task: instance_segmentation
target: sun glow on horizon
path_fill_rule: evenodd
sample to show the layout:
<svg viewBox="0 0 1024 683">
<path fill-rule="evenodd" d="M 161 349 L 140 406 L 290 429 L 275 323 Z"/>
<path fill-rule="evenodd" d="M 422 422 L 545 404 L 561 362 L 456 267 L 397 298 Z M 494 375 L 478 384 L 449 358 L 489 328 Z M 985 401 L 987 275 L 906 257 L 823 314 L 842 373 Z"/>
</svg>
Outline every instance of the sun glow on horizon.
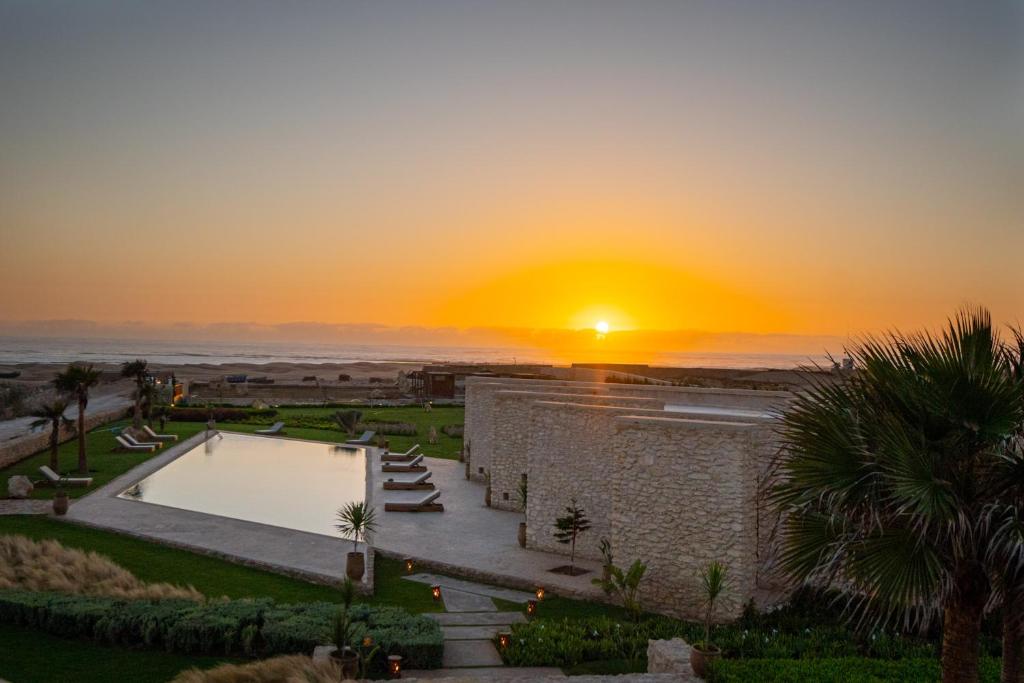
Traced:
<svg viewBox="0 0 1024 683">
<path fill-rule="evenodd" d="M 610 326 L 608 322 L 603 320 L 597 322 L 594 327 L 597 332 L 602 335 L 608 334 L 610 330 Z"/>
</svg>

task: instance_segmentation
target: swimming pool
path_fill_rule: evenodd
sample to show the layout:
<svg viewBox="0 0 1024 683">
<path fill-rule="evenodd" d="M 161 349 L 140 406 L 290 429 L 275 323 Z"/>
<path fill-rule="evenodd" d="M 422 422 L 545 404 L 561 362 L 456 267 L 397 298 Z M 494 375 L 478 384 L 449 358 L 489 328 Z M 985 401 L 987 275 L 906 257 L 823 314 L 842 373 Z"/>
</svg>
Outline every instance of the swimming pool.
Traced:
<svg viewBox="0 0 1024 683">
<path fill-rule="evenodd" d="M 119 494 L 120 498 L 338 537 L 334 524 L 337 509 L 349 501 L 363 501 L 366 497 L 366 463 L 364 450 L 341 448 L 333 444 L 220 432 Z"/>
</svg>

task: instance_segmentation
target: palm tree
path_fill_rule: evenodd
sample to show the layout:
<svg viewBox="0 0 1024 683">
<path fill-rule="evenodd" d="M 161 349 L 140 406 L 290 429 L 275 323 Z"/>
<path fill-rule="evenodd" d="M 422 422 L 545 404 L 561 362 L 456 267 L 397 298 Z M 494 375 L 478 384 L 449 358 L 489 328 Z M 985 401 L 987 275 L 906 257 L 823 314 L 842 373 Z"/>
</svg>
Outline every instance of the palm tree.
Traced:
<svg viewBox="0 0 1024 683">
<path fill-rule="evenodd" d="M 121 371 L 122 377 L 133 379 L 137 385 L 133 396 L 134 400 L 133 425 L 134 429 L 141 429 L 143 420 L 142 413 L 142 404 L 144 392 L 144 387 L 147 383 L 148 375 L 148 362 L 143 359 L 135 359 L 137 360 L 122 362 Z"/>
<path fill-rule="evenodd" d="M 37 418 L 31 424 L 32 430 L 41 429 L 47 426 L 51 426 L 50 445 L 51 452 L 50 461 L 50 468 L 60 474 L 58 458 L 59 435 L 62 427 L 69 428 L 74 427 L 75 421 L 64 416 L 70 402 L 59 397 L 51 402 L 38 406 L 33 412 L 33 417 Z"/>
<path fill-rule="evenodd" d="M 336 516 L 339 523 L 335 525 L 341 534 L 350 537 L 353 542 L 353 553 L 357 550 L 359 540 L 365 541 L 368 534 L 376 530 L 376 520 L 374 508 L 366 505 L 365 501 L 354 501 L 348 503 L 337 511 Z"/>
<path fill-rule="evenodd" d="M 84 475 L 88 473 L 85 436 L 85 412 L 88 402 L 90 389 L 99 383 L 100 371 L 95 370 L 93 364 L 70 364 L 64 372 L 58 374 L 53 382 L 58 391 L 76 400 L 78 408 L 77 428 L 78 432 L 78 473 Z"/>
<path fill-rule="evenodd" d="M 1012 492 L 1024 490 L 1024 458 L 1006 447 L 1024 419 L 1021 380 L 1012 373 L 1013 349 L 999 341 L 986 310 L 961 311 L 940 335 L 893 333 L 883 339 L 869 338 L 851 351 L 861 370 L 842 383 L 808 375 L 809 387 L 784 410 L 781 423 L 782 449 L 772 499 L 782 512 L 780 560 L 784 569 L 801 581 L 834 587 L 848 594 L 851 613 L 873 614 L 875 619 L 902 618 L 907 625 L 922 625 L 941 614 L 943 622 L 942 665 L 944 682 L 977 681 L 980 627 L 1002 557 L 1024 554 L 1020 535 L 1005 534 L 1002 553 L 993 554 L 995 510 L 1013 509 Z"/>
</svg>

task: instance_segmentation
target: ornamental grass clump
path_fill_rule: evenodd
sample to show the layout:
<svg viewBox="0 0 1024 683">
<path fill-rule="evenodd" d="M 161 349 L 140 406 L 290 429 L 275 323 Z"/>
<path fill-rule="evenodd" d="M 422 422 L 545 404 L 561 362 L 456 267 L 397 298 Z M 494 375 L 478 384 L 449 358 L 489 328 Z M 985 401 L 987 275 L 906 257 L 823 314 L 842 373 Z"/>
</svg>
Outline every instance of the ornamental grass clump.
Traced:
<svg viewBox="0 0 1024 683">
<path fill-rule="evenodd" d="M 197 601 L 204 601 L 204 596 L 191 586 L 178 586 L 167 583 L 147 584 L 107 558 L 96 553 L 67 548 L 53 540 L 36 541 L 20 535 L 0 535 L 0 589 L 17 589 L 35 591 L 46 591 L 127 599 L 163 599 L 180 598 Z"/>
<path fill-rule="evenodd" d="M 206 671 L 194 668 L 186 670 L 173 679 L 172 683 L 270 683 L 290 682 L 315 683 L 335 683 L 341 679 L 341 671 L 339 666 L 331 660 L 315 661 L 307 656 L 294 655 L 277 657 L 243 665 L 225 664 Z"/>
</svg>

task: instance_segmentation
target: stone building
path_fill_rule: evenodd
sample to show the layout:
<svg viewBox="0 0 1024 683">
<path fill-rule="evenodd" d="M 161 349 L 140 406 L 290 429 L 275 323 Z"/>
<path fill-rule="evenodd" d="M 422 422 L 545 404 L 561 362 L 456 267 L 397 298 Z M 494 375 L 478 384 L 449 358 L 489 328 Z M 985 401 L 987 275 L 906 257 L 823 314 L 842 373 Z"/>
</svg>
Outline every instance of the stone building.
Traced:
<svg viewBox="0 0 1024 683">
<path fill-rule="evenodd" d="M 778 590 L 770 580 L 769 538 L 774 524 L 771 513 L 759 504 L 759 494 L 777 444 L 774 428 L 778 409 L 788 401 L 788 393 L 551 380 L 543 381 L 482 378 L 467 379 L 465 443 L 469 454 L 468 472 L 475 479 L 490 478 L 493 507 L 521 511 L 518 489 L 523 477 L 528 483 L 527 548 L 567 554 L 567 548 L 553 539 L 553 523 L 573 498 L 586 510 L 592 526 L 576 547 L 579 556 L 600 560 L 599 540 L 610 540 L 617 565 L 625 567 L 638 558 L 649 565 L 641 600 L 652 610 L 687 618 L 701 616 L 699 570 L 715 559 L 728 565 L 729 588 L 720 605 L 720 618 L 736 616 L 750 597 L 763 604 Z"/>
</svg>

